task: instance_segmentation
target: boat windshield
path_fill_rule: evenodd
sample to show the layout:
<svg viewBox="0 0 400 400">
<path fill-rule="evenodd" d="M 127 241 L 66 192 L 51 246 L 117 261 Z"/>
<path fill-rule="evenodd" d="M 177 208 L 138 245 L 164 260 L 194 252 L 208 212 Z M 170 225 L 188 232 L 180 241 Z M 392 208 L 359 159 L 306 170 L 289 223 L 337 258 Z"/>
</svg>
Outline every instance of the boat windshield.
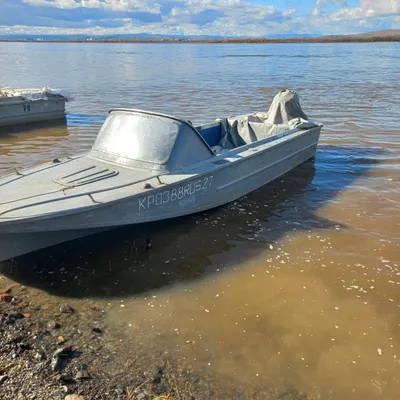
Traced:
<svg viewBox="0 0 400 400">
<path fill-rule="evenodd" d="M 110 155 L 116 157 L 120 162 L 120 158 L 147 162 L 157 164 L 165 164 L 168 160 L 179 132 L 179 122 L 157 115 L 150 115 L 134 112 L 114 111 L 108 117 L 104 123 L 92 148 L 98 157 L 110 159 Z"/>
</svg>

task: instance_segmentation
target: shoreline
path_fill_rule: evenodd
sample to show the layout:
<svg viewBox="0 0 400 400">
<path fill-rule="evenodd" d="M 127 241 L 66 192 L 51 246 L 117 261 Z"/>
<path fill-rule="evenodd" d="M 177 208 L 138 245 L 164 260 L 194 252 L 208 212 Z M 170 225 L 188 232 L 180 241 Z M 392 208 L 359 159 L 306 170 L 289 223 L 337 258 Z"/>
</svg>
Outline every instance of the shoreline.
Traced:
<svg viewBox="0 0 400 400">
<path fill-rule="evenodd" d="M 115 38 L 109 39 L 95 39 L 91 38 L 85 39 L 28 39 L 0 39 L 1 43 L 73 43 L 120 43 L 118 44 L 131 43 L 160 44 L 304 44 L 310 44 L 351 43 L 400 43 L 400 37 L 394 37 L 359 38 L 344 37 L 327 39 L 325 38 L 306 38 L 298 39 L 294 38 L 290 39 L 267 39 L 263 38 L 245 39 L 119 39 Z"/>
<path fill-rule="evenodd" d="M 96 306 L 92 301 L 78 301 L 71 299 L 66 304 L 64 299 L 38 295 L 38 291 L 15 282 L 5 280 L 0 273 L 0 385 L 1 399 L 18 400 L 157 400 L 195 400 L 233 398 L 250 399 L 256 398 L 274 399 L 283 397 L 287 400 L 306 400 L 307 396 L 289 385 L 279 389 L 273 384 L 264 383 L 257 387 L 238 384 L 227 377 L 222 380 L 208 375 L 194 365 L 182 365 L 175 355 L 142 347 L 140 341 L 136 343 L 133 351 L 119 359 L 123 352 L 119 338 L 114 337 L 113 326 L 106 322 L 106 315 L 113 311 Z M 195 346 L 194 341 L 184 345 Z"/>
</svg>

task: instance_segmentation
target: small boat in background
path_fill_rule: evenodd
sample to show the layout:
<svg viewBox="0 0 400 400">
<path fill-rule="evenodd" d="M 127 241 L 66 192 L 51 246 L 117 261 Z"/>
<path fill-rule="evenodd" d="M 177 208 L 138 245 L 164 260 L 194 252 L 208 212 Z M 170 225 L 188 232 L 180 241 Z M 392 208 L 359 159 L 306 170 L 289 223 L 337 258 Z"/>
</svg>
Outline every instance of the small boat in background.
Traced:
<svg viewBox="0 0 400 400">
<path fill-rule="evenodd" d="M 301 109 L 297 93 L 286 89 L 276 96 L 268 112 L 219 119 L 208 125 L 194 127 L 189 121 L 155 112 L 129 109 L 116 109 L 111 111 L 90 151 L 80 155 L 55 159 L 49 162 L 25 169 L 19 168 L 0 178 L 0 261 L 52 245 L 120 226 L 150 222 L 192 214 L 229 203 L 279 177 L 306 161 L 314 158 L 321 129 L 321 124 L 310 121 Z"/>
<path fill-rule="evenodd" d="M 53 89 L 45 87 L 40 89 L 19 89 L 6 87 L 0 89 L 0 127 L 28 124 L 30 123 L 46 121 L 61 119 L 65 119 L 65 103 L 73 100 L 73 96 L 69 93 L 63 90 Z"/>
</svg>

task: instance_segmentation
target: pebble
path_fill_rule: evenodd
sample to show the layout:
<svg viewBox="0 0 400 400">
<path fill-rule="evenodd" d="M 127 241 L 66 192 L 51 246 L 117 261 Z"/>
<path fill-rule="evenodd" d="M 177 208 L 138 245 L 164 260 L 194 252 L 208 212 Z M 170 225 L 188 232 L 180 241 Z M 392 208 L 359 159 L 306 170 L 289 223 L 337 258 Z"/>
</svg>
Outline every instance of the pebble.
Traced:
<svg viewBox="0 0 400 400">
<path fill-rule="evenodd" d="M 65 303 L 63 304 L 61 304 L 60 308 L 60 312 L 62 313 L 69 314 L 74 312 L 74 309 L 67 304 Z"/>
<path fill-rule="evenodd" d="M 11 304 L 14 305 L 18 305 L 21 301 L 21 300 L 14 297 L 11 299 Z"/>
<path fill-rule="evenodd" d="M 50 321 L 47 325 L 49 329 L 54 330 L 59 329 L 61 327 L 60 324 L 55 321 Z"/>
<path fill-rule="evenodd" d="M 100 334 L 104 332 L 103 331 L 101 328 L 95 327 L 91 330 L 95 333 L 96 333 Z"/>
<path fill-rule="evenodd" d="M 38 351 L 37 351 L 35 355 L 35 359 L 39 361 L 42 361 L 46 359 L 46 356 L 44 352 L 40 350 Z"/>
<path fill-rule="evenodd" d="M 84 400 L 84 397 L 83 397 L 79 395 L 73 394 L 71 395 L 67 395 L 64 400 Z"/>
<path fill-rule="evenodd" d="M 72 376 L 68 374 L 64 374 L 59 376 L 59 381 L 66 383 L 72 383 L 74 380 Z"/>
<path fill-rule="evenodd" d="M 30 350 L 31 348 L 31 347 L 28 343 L 24 343 L 22 342 L 18 344 L 19 349 L 20 353 L 21 351 Z"/>
<path fill-rule="evenodd" d="M 63 359 L 64 359 L 70 355 L 72 351 L 72 346 L 67 346 L 69 347 L 62 348 L 55 351 L 52 356 L 51 366 L 53 372 L 56 372 L 61 370 L 63 366 Z"/>
<path fill-rule="evenodd" d="M 13 297 L 6 293 L 1 293 L 0 296 L 0 301 L 9 302 L 11 302 L 12 298 Z"/>
<path fill-rule="evenodd" d="M 78 371 L 75 377 L 76 380 L 90 379 L 91 378 L 90 374 L 88 370 L 84 368 L 82 368 L 82 369 Z"/>
<path fill-rule="evenodd" d="M 8 319 L 7 323 L 10 324 L 14 324 L 17 320 L 24 319 L 24 315 L 20 313 L 16 313 L 14 314 L 10 314 L 8 315 Z"/>
</svg>

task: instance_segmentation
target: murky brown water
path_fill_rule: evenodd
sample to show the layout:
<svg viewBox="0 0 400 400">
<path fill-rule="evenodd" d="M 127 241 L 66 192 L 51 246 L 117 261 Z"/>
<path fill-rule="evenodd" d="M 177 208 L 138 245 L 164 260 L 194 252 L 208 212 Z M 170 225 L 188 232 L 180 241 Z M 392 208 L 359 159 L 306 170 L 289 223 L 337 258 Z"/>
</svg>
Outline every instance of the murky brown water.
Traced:
<svg viewBox="0 0 400 400">
<path fill-rule="evenodd" d="M 169 355 L 184 367 L 191 367 L 199 374 L 235 383 L 240 388 L 293 388 L 313 399 L 397 399 L 400 392 L 400 183 L 400 144 L 399 140 L 400 98 L 399 45 L 223 45 L 219 46 L 69 45 L 1 44 L 0 52 L 16 62 L 5 67 L 4 78 L 10 84 L 61 86 L 76 92 L 77 102 L 68 104 L 68 126 L 43 128 L 21 133 L 10 133 L 0 136 L 0 169 L 88 148 L 96 135 L 98 124 L 108 107 L 129 105 L 177 114 L 201 122 L 222 115 L 265 108 L 279 86 L 289 86 L 299 91 L 304 109 L 314 118 L 325 124 L 315 166 L 309 164 L 231 205 L 199 215 L 142 227 L 126 228 L 21 257 L 14 266 L 4 262 L 1 268 L 5 278 L 36 288 L 37 301 L 50 306 L 65 297 L 78 309 L 93 303 L 106 310 L 107 321 L 105 341 L 118 352 L 114 368 L 120 368 L 139 351 Z M 147 251 L 144 245 L 146 237 L 152 238 L 153 250 Z M 242 57 L 256 54 L 264 57 Z"/>
</svg>

